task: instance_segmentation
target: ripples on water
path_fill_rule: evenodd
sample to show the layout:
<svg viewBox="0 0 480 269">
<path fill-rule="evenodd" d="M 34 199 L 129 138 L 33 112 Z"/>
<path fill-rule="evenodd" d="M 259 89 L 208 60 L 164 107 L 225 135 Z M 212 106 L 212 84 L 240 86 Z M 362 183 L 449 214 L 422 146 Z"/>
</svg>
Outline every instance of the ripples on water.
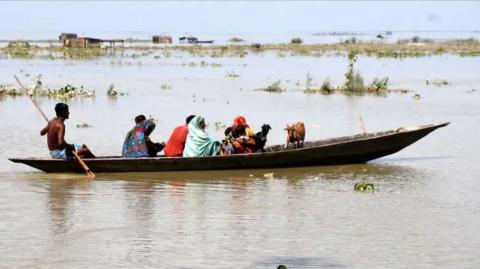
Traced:
<svg viewBox="0 0 480 269">
<path fill-rule="evenodd" d="M 16 174 L 12 180 L 2 179 L 5 192 L 1 199 L 3 218 L 0 226 L 5 235 L 0 247 L 5 259 L 0 263 L 4 266 L 35 267 L 78 267 L 90 265 L 96 267 L 217 268 L 275 268 L 279 264 L 285 264 L 292 268 L 361 268 L 421 263 L 425 268 L 435 261 L 449 264 L 456 253 L 445 253 L 455 241 L 445 245 L 445 238 L 453 237 L 474 247 L 477 241 L 468 240 L 458 233 L 455 218 L 461 205 L 436 205 L 436 197 L 428 195 L 432 177 L 435 173 L 406 166 L 383 164 L 370 164 L 309 168 L 239 171 L 164 173 L 99 174 L 93 182 L 83 176 L 40 174 Z M 375 182 L 375 193 L 360 193 L 353 191 L 353 184 L 359 181 Z M 420 252 L 443 253 L 446 257 L 428 258 Z M 469 250 L 463 256 L 474 254 Z"/>
</svg>

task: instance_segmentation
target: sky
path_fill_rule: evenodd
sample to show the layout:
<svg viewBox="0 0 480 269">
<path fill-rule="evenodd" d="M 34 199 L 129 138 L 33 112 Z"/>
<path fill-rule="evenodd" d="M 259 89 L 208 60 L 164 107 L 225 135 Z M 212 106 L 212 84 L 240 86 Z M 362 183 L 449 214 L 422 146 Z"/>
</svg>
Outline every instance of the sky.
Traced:
<svg viewBox="0 0 480 269">
<path fill-rule="evenodd" d="M 160 34 L 164 33 L 247 34 L 307 32 L 356 31 L 480 31 L 480 1 L 474 1 L 174 1 L 54 1 L 0 1 L 0 39 L 17 38 L 44 38 L 51 35 L 57 36 L 61 32 L 73 32 L 89 35 L 104 33 Z"/>
</svg>

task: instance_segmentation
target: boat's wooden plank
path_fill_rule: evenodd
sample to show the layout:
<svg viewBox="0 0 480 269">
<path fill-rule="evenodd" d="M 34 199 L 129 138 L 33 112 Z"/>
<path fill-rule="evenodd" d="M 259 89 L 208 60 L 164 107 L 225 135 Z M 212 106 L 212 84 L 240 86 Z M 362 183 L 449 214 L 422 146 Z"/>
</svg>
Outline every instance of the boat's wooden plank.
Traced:
<svg viewBox="0 0 480 269">
<path fill-rule="evenodd" d="M 306 142 L 304 148 L 283 150 L 283 145 L 270 146 L 267 152 L 252 154 L 240 154 L 225 156 L 193 157 L 166 157 L 162 156 L 149 158 L 136 158 L 130 159 L 117 156 L 108 156 L 91 159 L 84 159 L 88 166 L 97 172 L 143 172 L 166 171 L 206 170 L 229 169 L 258 168 L 268 168 L 336 164 L 358 163 L 365 162 L 394 153 L 408 146 L 438 128 L 448 125 L 447 123 L 436 125 L 428 125 L 410 128 L 400 128 L 383 132 L 362 134 L 315 141 Z M 42 157 L 34 157 L 32 158 L 10 158 L 12 162 L 22 163 L 47 172 L 82 172 L 74 160 L 61 160 Z"/>
</svg>

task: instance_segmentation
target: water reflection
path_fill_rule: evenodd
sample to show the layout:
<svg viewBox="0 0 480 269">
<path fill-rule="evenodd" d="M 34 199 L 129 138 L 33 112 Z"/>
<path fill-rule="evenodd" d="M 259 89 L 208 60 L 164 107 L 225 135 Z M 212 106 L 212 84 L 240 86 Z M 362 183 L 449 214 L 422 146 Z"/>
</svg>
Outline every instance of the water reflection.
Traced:
<svg viewBox="0 0 480 269">
<path fill-rule="evenodd" d="M 68 198 L 70 192 L 75 182 L 68 181 L 53 182 L 48 185 L 47 190 L 48 195 L 47 206 L 49 210 L 50 218 L 52 225 L 52 233 L 56 234 L 63 233 L 67 232 L 68 228 L 67 223 L 67 214 L 70 214 L 68 209 L 70 202 Z"/>
<path fill-rule="evenodd" d="M 305 181 L 318 180 L 322 181 L 337 180 L 345 181 L 368 180 L 378 181 L 395 178 L 402 180 L 406 178 L 416 178 L 424 172 L 414 167 L 390 164 L 391 160 L 389 159 L 378 163 L 329 166 L 303 167 L 297 168 L 258 169 L 250 170 L 232 170 L 169 172 L 119 173 L 97 174 L 97 180 L 114 180 L 142 182 L 155 182 L 177 187 L 177 191 L 182 191 L 188 184 L 196 184 L 231 185 L 230 187 L 234 189 L 247 189 L 254 184 L 261 185 L 270 180 L 286 180 L 290 185 L 301 184 Z"/>
<path fill-rule="evenodd" d="M 47 234 L 40 224 L 32 226 L 32 232 L 41 235 L 30 243 L 42 249 L 43 260 L 49 265 L 74 261 L 78 264 L 86 263 L 101 267 L 106 264 L 167 268 L 275 268 L 281 263 L 293 268 L 337 268 L 348 267 L 359 262 L 361 268 L 368 268 L 373 257 L 356 259 L 362 248 L 380 248 L 383 256 L 391 258 L 398 254 L 389 242 L 393 241 L 414 251 L 426 246 L 414 247 L 419 240 L 430 239 L 431 222 L 423 218 L 415 227 L 415 234 L 409 229 L 392 229 L 400 223 L 409 227 L 436 204 L 428 197 L 432 175 L 428 169 L 384 163 L 372 163 L 355 165 L 248 170 L 142 173 L 98 174 L 95 180 L 88 180 L 84 175 L 31 173 L 20 175 L 16 178 L 34 187 L 37 202 L 45 197 L 43 206 L 35 209 L 37 215 L 46 214 L 50 225 Z M 358 193 L 353 190 L 354 182 L 366 180 L 376 183 L 375 193 Z M 403 256 L 409 265 L 413 256 Z M 37 218 L 34 223 L 42 223 L 42 218 Z M 398 217 L 392 216 L 391 211 L 395 211 Z"/>
<path fill-rule="evenodd" d="M 153 249 L 155 244 L 152 240 L 151 234 L 155 232 L 156 228 L 155 213 L 155 202 L 156 190 L 158 183 L 154 181 L 141 181 L 137 182 L 133 181 L 126 181 L 122 186 L 124 193 L 124 197 L 122 200 L 126 209 L 125 216 L 127 225 L 126 229 L 132 234 L 128 236 L 131 238 L 131 244 L 129 244 L 127 259 L 133 261 L 143 264 L 151 264 L 152 258 L 155 254 Z"/>
<path fill-rule="evenodd" d="M 66 177 L 62 175 L 54 177 L 50 175 L 46 175 L 39 178 L 44 178 L 49 180 L 41 183 L 46 184 L 45 188 L 47 193 L 46 207 L 50 215 L 51 229 L 52 234 L 57 235 L 68 232 L 73 224 L 72 217 L 73 212 L 72 211 L 71 204 L 72 200 L 82 199 L 79 192 L 89 192 L 90 180 L 83 177 L 73 176 L 75 177 Z M 38 184 L 38 182 L 34 180 L 33 184 Z"/>
</svg>

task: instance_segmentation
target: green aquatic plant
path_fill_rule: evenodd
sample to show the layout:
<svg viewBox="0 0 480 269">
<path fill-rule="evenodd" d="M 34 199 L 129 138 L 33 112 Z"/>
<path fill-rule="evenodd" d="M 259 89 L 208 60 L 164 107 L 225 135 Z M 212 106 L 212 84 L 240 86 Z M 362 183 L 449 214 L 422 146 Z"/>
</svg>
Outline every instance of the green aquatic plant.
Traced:
<svg viewBox="0 0 480 269">
<path fill-rule="evenodd" d="M 462 57 L 467 57 L 480 56 L 480 50 L 472 50 L 470 51 L 461 52 L 458 54 Z"/>
<path fill-rule="evenodd" d="M 319 94 L 317 93 L 325 94 L 329 94 L 334 92 L 338 90 L 337 89 L 331 85 L 329 79 L 325 79 L 320 88 L 306 88 L 304 91 L 304 93 L 309 94 Z"/>
<path fill-rule="evenodd" d="M 233 44 L 204 46 L 196 44 L 164 46 L 148 46 L 137 44 L 133 44 L 127 48 L 121 47 L 110 48 L 106 47 L 82 48 L 66 48 L 59 45 L 39 46 L 20 42 L 0 48 L 0 57 L 20 58 L 61 59 L 85 59 L 108 56 L 112 57 L 135 58 L 146 56 L 156 52 L 155 58 L 180 56 L 184 53 L 197 57 L 247 57 L 249 52 L 259 53 L 265 51 L 272 51 L 283 56 L 309 55 L 317 57 L 326 53 L 337 54 L 354 50 L 360 55 L 400 58 L 409 57 L 420 57 L 433 55 L 452 54 L 463 56 L 480 56 L 480 43 L 477 39 L 454 40 L 443 41 L 423 39 L 418 37 L 392 43 L 361 42 L 353 38 L 331 44 L 303 44 L 298 37 L 285 44 L 251 44 L 239 43 Z"/>
<path fill-rule="evenodd" d="M 446 80 L 442 79 L 437 79 L 432 82 L 433 85 L 438 87 L 447 85 L 450 83 Z"/>
<path fill-rule="evenodd" d="M 313 78 L 309 72 L 308 72 L 306 76 L 306 89 L 310 89 L 312 85 L 313 79 Z"/>
<path fill-rule="evenodd" d="M 355 92 L 362 92 L 366 90 L 363 79 L 359 72 L 355 72 L 354 69 L 354 64 L 356 63 L 357 57 L 357 53 L 359 52 L 354 51 L 350 51 L 348 56 L 349 62 L 345 76 L 346 80 L 344 84 L 344 88 L 346 91 Z"/>
<path fill-rule="evenodd" d="M 111 98 L 116 98 L 118 95 L 118 91 L 114 88 L 114 84 L 112 84 L 114 83 L 110 84 L 107 90 L 107 96 Z"/>
<path fill-rule="evenodd" d="M 51 97 L 62 99 L 71 99 L 75 97 L 81 96 L 84 97 L 94 97 L 96 92 L 87 90 L 82 86 L 80 86 L 80 88 L 75 87 L 69 84 L 65 86 L 57 89 L 49 89 L 45 91 L 39 91 L 39 95 L 45 95 Z"/>
<path fill-rule="evenodd" d="M 359 72 L 355 72 L 355 74 L 351 76 L 347 76 L 347 80 L 345 84 L 345 87 L 347 91 L 356 92 L 364 92 L 366 89 L 364 85 L 364 81 L 363 78 Z"/>
<path fill-rule="evenodd" d="M 172 89 L 172 86 L 167 84 L 162 84 L 161 87 L 162 90 L 168 90 Z"/>
<path fill-rule="evenodd" d="M 95 91 L 87 90 L 82 86 L 78 88 L 68 84 L 63 87 L 51 89 L 43 89 L 42 83 L 40 79 L 41 75 L 37 76 L 35 85 L 26 89 L 17 89 L 12 87 L 0 86 L 0 95 L 17 96 L 29 95 L 32 96 L 42 96 L 59 99 L 72 99 L 78 97 L 95 97 Z"/>
<path fill-rule="evenodd" d="M 27 49 L 31 48 L 31 47 L 30 43 L 25 41 L 19 40 L 15 41 L 10 41 L 7 46 L 7 48 L 23 48 Z"/>
<path fill-rule="evenodd" d="M 93 126 L 86 123 L 82 123 L 80 124 L 76 124 L 76 128 L 89 128 L 93 127 Z"/>
<path fill-rule="evenodd" d="M 259 91 L 263 91 L 267 92 L 280 93 L 284 91 L 285 90 L 280 87 L 281 80 L 279 80 L 264 88 L 260 88 L 256 90 Z"/>
<path fill-rule="evenodd" d="M 298 38 L 292 38 L 290 43 L 293 44 L 302 44 L 303 42 L 303 40 L 302 39 L 297 37 Z"/>
<path fill-rule="evenodd" d="M 377 79 L 376 77 L 369 88 L 370 92 L 371 91 L 387 90 L 388 82 L 388 77 L 386 77 L 382 79 Z"/>
<path fill-rule="evenodd" d="M 331 85 L 329 79 L 327 79 L 329 78 L 325 79 L 320 88 L 321 92 L 325 94 L 329 94 L 335 91 L 335 90 Z"/>
<path fill-rule="evenodd" d="M 356 191 L 363 192 L 373 192 L 374 190 L 374 185 L 373 183 L 363 182 L 359 182 L 355 184 L 354 188 Z"/>
<path fill-rule="evenodd" d="M 235 71 L 227 71 L 226 77 L 229 78 L 239 78 L 240 76 L 239 74 L 234 72 Z"/>
<path fill-rule="evenodd" d="M 103 48 L 64 48 L 63 51 L 65 57 L 69 58 L 78 59 L 82 59 L 93 58 L 103 56 L 107 54 L 107 49 Z"/>
<path fill-rule="evenodd" d="M 357 39 L 354 37 L 352 37 L 344 41 L 344 44 L 355 44 L 357 43 Z"/>
<path fill-rule="evenodd" d="M 20 96 L 25 95 L 25 91 L 21 89 L 18 89 L 14 88 L 4 85 L 0 85 L 0 96 Z"/>
<path fill-rule="evenodd" d="M 37 50 L 38 46 L 33 46 L 29 44 L 31 43 L 24 41 L 12 41 L 8 43 L 7 47 L 4 48 L 5 53 L 11 57 L 16 58 L 31 58 L 35 56 L 35 51 Z"/>
<path fill-rule="evenodd" d="M 114 86 L 113 82 L 112 84 L 110 84 L 107 90 L 107 95 L 109 98 L 116 99 L 117 96 L 121 96 L 128 95 L 128 93 L 118 91 Z"/>
</svg>

